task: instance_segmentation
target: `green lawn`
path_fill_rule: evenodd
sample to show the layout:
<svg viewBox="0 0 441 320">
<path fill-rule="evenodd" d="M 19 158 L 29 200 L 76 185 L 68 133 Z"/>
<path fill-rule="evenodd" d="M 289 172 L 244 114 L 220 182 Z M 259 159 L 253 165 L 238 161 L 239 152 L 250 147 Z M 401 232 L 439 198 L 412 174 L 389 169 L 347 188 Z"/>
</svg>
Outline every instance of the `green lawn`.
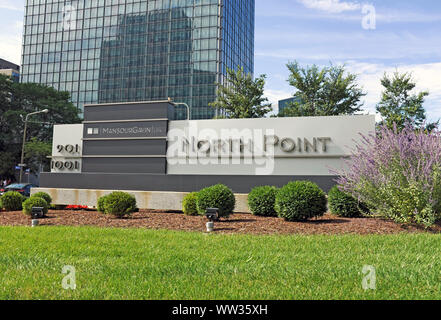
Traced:
<svg viewBox="0 0 441 320">
<path fill-rule="evenodd" d="M 59 227 L 41 227 L 32 229 L 27 227 L 0 227 L 0 299 L 247 299 L 441 299 L 441 236 L 428 234 L 384 236 L 278 236 L 208 235 L 193 233 L 162 231 Z M 366 264 L 377 268 L 377 290 L 364 291 L 362 287 L 362 269 Z M 69 264 L 76 268 L 77 290 L 69 291 L 62 289 L 62 267 Z"/>
</svg>

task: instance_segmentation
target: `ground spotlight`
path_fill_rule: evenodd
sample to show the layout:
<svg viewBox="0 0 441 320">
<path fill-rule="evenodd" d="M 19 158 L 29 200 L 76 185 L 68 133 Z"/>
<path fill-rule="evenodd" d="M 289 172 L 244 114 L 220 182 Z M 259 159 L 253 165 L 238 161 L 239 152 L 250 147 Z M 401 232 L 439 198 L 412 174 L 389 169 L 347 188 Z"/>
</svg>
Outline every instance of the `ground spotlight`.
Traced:
<svg viewBox="0 0 441 320">
<path fill-rule="evenodd" d="M 217 208 L 208 208 L 205 215 L 209 221 L 206 225 L 207 229 L 207 233 L 208 231 L 210 233 L 214 231 L 214 222 L 219 221 L 219 209 Z"/>
<path fill-rule="evenodd" d="M 44 216 L 44 208 L 40 207 L 32 207 L 31 212 L 32 223 L 32 227 L 35 227 L 39 225 L 39 219 L 43 218 Z"/>
</svg>

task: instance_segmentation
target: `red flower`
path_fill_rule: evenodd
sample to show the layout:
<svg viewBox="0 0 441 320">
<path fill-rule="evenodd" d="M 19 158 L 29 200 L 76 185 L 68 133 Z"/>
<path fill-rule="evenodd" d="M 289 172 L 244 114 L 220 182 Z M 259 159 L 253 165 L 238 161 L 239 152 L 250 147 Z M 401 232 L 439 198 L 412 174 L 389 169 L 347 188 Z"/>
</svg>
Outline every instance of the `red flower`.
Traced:
<svg viewBox="0 0 441 320">
<path fill-rule="evenodd" d="M 68 210 L 87 210 L 88 208 L 88 206 L 73 205 L 69 205 L 65 208 Z"/>
</svg>

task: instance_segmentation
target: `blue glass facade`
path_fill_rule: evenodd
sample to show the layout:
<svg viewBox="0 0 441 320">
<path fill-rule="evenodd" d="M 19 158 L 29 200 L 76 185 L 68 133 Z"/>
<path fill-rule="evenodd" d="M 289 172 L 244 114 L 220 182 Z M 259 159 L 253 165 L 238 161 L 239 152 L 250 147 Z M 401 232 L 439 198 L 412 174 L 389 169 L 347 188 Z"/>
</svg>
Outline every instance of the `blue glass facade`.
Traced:
<svg viewBox="0 0 441 320">
<path fill-rule="evenodd" d="M 211 119 L 215 114 L 215 110 L 207 105 L 216 99 L 216 82 L 222 81 L 227 67 L 234 68 L 241 65 L 247 72 L 254 73 L 254 0 L 70 0 L 27 0 L 24 29 L 22 67 L 22 81 L 42 83 L 71 92 L 73 102 L 81 109 L 84 104 L 118 102 L 148 101 L 163 100 L 170 97 L 176 102 L 184 102 L 191 106 L 193 119 Z M 184 118 L 186 113 L 185 108 L 177 110 L 177 118 Z"/>
<path fill-rule="evenodd" d="M 283 100 L 280 100 L 278 103 L 279 112 L 281 112 L 283 111 L 291 105 L 292 103 L 297 102 L 301 102 L 301 99 L 293 97 L 292 98 L 288 98 Z"/>
</svg>

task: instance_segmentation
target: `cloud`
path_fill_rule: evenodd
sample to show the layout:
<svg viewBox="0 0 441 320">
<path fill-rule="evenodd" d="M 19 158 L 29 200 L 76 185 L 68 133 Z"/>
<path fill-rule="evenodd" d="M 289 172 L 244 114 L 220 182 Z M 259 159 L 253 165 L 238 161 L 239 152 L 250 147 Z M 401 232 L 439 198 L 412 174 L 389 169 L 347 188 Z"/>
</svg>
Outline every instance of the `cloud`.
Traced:
<svg viewBox="0 0 441 320">
<path fill-rule="evenodd" d="M 22 6 L 18 6 L 16 2 L 17 1 L 9 0 L 0 0 L 0 9 L 3 9 L 15 11 L 24 11 L 24 7 Z"/>
<path fill-rule="evenodd" d="M 256 59 L 278 59 L 284 62 L 292 59 L 311 61 L 359 60 L 378 61 L 392 60 L 400 62 L 406 61 L 410 63 L 422 63 L 441 60 L 441 43 L 439 39 L 439 31 L 426 29 L 424 31 L 418 30 L 389 30 L 373 32 L 365 32 L 360 29 L 340 31 L 336 30 L 315 30 L 306 28 L 302 31 L 298 28 L 287 31 L 285 26 L 277 26 L 272 29 L 262 30 L 256 35 Z"/>
<path fill-rule="evenodd" d="M 349 2 L 337 0 L 297 0 L 301 3 L 307 8 L 319 10 L 331 13 L 343 13 L 341 12 L 360 10 L 362 6 L 356 2 Z"/>
<path fill-rule="evenodd" d="M 21 59 L 22 35 L 23 25 L 22 21 L 17 21 L 6 28 L 4 32 L 0 34 L 0 39 L 1 47 L 0 58 L 7 60 L 20 65 Z"/>
<path fill-rule="evenodd" d="M 376 17 L 377 21 L 388 23 L 429 23 L 441 21 L 441 15 L 437 13 L 423 12 L 392 12 L 388 11 L 383 13 L 383 12 L 377 13 Z"/>
</svg>

